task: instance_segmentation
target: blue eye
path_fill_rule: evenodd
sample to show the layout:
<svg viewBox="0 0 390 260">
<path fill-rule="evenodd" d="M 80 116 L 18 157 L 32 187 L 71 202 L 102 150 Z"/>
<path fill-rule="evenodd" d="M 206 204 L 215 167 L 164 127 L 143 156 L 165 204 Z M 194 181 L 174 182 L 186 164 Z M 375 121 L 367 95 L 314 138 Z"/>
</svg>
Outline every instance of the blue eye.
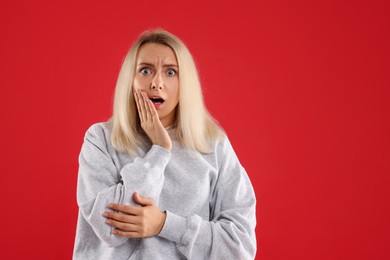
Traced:
<svg viewBox="0 0 390 260">
<path fill-rule="evenodd" d="M 169 76 L 173 76 L 176 75 L 176 71 L 172 69 L 169 69 L 167 72 L 167 73 Z"/>
<path fill-rule="evenodd" d="M 146 75 L 147 75 L 151 74 L 151 70 L 147 68 L 142 68 L 140 71 L 141 74 Z"/>
</svg>

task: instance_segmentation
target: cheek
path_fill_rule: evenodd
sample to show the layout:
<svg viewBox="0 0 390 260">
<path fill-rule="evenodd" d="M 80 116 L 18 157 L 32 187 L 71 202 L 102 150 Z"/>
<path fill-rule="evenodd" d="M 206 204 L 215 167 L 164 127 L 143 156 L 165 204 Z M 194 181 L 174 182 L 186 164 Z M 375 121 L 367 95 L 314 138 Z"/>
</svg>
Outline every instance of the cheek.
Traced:
<svg viewBox="0 0 390 260">
<path fill-rule="evenodd" d="M 177 100 L 178 101 L 179 101 L 180 93 L 180 89 L 179 84 L 177 84 L 177 88 L 175 89 L 175 93 Z"/>
<path fill-rule="evenodd" d="M 174 98 L 179 98 L 179 89 L 180 91 L 179 85 L 179 81 L 177 80 L 173 80 L 170 85 L 170 89 L 169 89 L 171 96 L 176 97 Z"/>
<path fill-rule="evenodd" d="M 147 81 L 146 79 L 142 79 L 137 77 L 135 77 L 133 83 L 133 88 L 134 86 L 135 90 L 140 89 L 146 89 L 148 86 Z"/>
</svg>

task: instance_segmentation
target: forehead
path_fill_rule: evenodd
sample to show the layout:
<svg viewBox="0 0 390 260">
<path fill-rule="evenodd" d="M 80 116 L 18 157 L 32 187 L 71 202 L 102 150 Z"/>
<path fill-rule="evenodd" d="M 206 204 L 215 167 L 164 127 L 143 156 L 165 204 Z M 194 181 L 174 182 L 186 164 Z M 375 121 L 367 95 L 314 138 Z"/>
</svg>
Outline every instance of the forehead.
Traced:
<svg viewBox="0 0 390 260">
<path fill-rule="evenodd" d="M 177 64 L 177 62 L 175 54 L 171 48 L 165 45 L 154 43 L 146 43 L 139 48 L 137 57 L 137 61 L 140 62 L 156 62 L 160 61 L 165 63 L 176 64 Z"/>
</svg>

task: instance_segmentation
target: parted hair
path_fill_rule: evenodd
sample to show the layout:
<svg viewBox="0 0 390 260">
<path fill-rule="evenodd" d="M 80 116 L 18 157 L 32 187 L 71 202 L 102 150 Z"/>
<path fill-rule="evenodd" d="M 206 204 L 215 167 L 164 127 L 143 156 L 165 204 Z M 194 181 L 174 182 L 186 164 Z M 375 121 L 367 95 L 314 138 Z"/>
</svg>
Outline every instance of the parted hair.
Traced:
<svg viewBox="0 0 390 260">
<path fill-rule="evenodd" d="M 174 35 L 162 29 L 155 29 L 143 32 L 136 40 L 131 47 L 126 55 L 121 67 L 116 84 L 112 116 L 110 120 L 112 127 L 111 142 L 116 150 L 130 154 L 135 153 L 135 148 L 141 145 L 142 140 L 141 135 L 143 132 L 140 126 L 140 122 L 133 94 L 133 82 L 136 66 L 137 53 L 142 45 L 148 43 L 155 43 L 164 45 L 170 47 L 173 51 L 177 60 L 179 69 L 179 102 L 177 106 L 174 121 L 172 125 L 173 130 L 181 146 L 193 149 L 203 153 L 211 153 L 211 143 L 219 139 L 223 136 L 223 130 L 216 121 L 210 114 L 205 106 L 200 82 L 196 66 L 191 54 L 188 49 L 182 41 Z"/>
</svg>

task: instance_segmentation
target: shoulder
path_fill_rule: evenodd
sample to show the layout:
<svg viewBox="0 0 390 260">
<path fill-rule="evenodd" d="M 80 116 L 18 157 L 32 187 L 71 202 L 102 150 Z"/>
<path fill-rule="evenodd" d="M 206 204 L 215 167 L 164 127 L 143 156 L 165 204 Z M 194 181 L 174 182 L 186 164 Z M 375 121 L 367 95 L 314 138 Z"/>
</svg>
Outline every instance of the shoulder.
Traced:
<svg viewBox="0 0 390 260">
<path fill-rule="evenodd" d="M 221 134 L 218 139 L 215 140 L 213 144 L 214 148 L 214 151 L 218 153 L 219 152 L 227 151 L 228 150 L 232 149 L 232 147 L 229 139 L 226 133 L 221 133 Z"/>
<path fill-rule="evenodd" d="M 226 133 L 223 133 L 219 139 L 214 142 L 214 150 L 213 148 L 216 157 L 217 157 L 219 161 L 222 161 L 228 159 L 233 159 L 236 161 L 238 161 L 238 159 L 235 152 L 233 147 Z"/>
<path fill-rule="evenodd" d="M 112 127 L 110 122 L 108 121 L 106 122 L 101 122 L 95 123 L 89 127 L 87 131 L 86 132 L 86 136 L 87 134 L 96 135 L 100 135 L 108 133 L 111 133 Z"/>
<path fill-rule="evenodd" d="M 89 141 L 96 144 L 105 144 L 110 143 L 110 138 L 112 130 L 112 124 L 108 121 L 106 122 L 102 122 L 96 123 L 90 126 L 86 132 L 85 135 L 85 141 Z"/>
</svg>

